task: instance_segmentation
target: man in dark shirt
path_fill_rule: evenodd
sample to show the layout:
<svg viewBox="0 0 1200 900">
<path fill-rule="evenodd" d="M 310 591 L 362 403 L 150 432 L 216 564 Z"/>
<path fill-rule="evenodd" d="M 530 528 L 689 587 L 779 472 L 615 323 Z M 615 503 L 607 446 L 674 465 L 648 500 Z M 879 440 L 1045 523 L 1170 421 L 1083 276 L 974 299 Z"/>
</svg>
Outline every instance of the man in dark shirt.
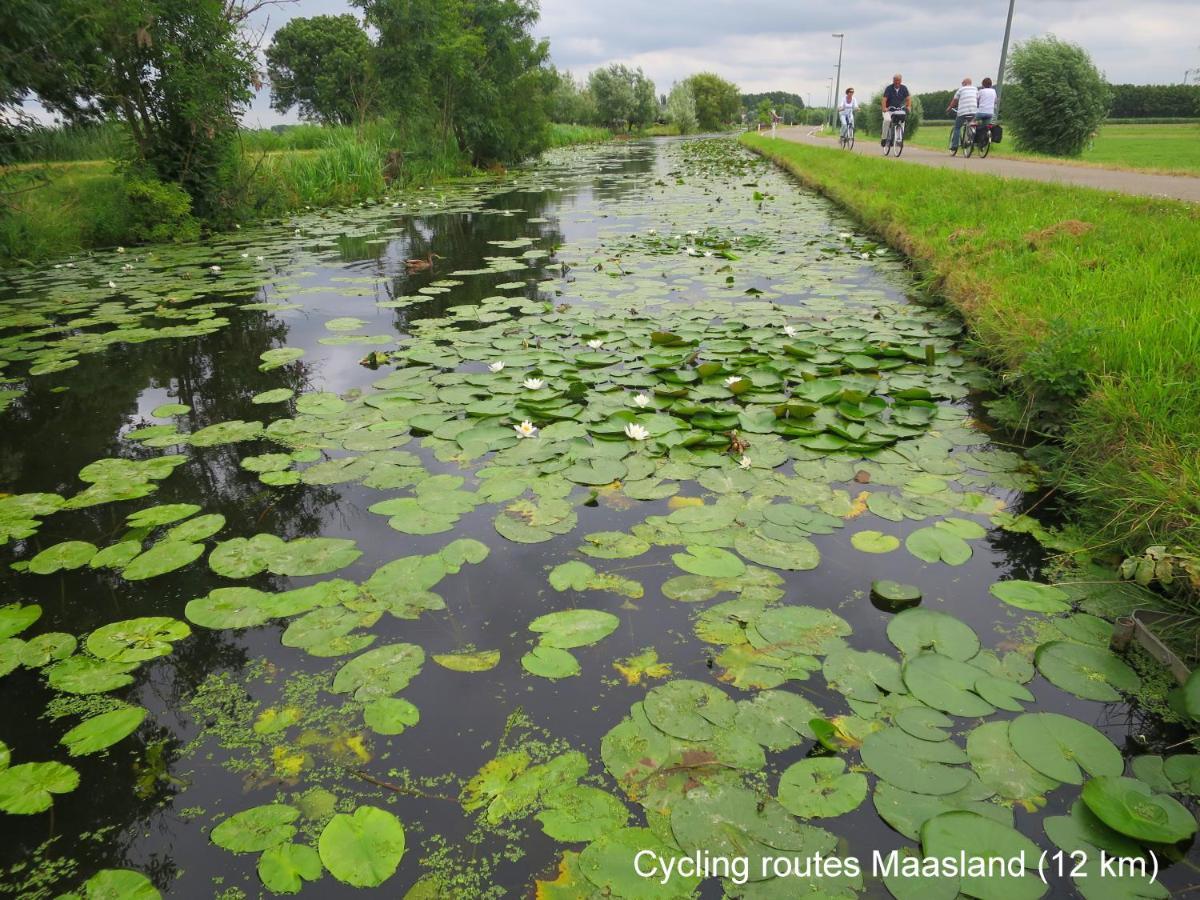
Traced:
<svg viewBox="0 0 1200 900">
<path fill-rule="evenodd" d="M 886 145 L 888 126 L 890 119 L 890 110 L 903 108 L 907 112 L 911 112 L 912 101 L 909 89 L 902 82 L 902 75 L 898 73 L 893 76 L 893 82 L 885 88 L 882 100 L 883 124 L 883 132 L 881 136 L 881 146 Z"/>
</svg>

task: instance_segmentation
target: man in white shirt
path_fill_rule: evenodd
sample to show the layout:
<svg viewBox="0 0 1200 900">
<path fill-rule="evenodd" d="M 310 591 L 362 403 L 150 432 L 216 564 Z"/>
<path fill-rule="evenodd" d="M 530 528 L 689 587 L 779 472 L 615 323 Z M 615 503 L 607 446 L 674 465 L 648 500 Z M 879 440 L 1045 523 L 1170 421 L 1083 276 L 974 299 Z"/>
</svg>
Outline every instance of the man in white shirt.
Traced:
<svg viewBox="0 0 1200 900">
<path fill-rule="evenodd" d="M 950 150 L 952 155 L 957 154 L 962 128 L 966 122 L 977 114 L 978 90 L 973 86 L 971 78 L 963 78 L 960 88 L 955 92 L 947 111 L 958 110 L 950 138 Z"/>
</svg>

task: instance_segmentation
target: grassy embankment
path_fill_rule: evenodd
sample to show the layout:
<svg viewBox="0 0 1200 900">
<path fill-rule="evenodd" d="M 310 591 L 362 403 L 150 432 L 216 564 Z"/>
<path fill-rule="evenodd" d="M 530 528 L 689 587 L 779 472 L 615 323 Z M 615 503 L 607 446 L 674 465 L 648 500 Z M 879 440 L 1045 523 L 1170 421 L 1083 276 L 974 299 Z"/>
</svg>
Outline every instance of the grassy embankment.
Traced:
<svg viewBox="0 0 1200 900">
<path fill-rule="evenodd" d="M 1085 149 L 1080 158 L 1068 159 L 1016 151 L 1009 140 L 992 147 L 992 154 L 1005 157 L 1073 164 L 1084 164 L 1112 168 L 1135 169 L 1179 174 L 1200 175 L 1200 124 L 1106 124 L 1102 126 L 1090 149 Z M 940 150 L 949 147 L 950 125 L 943 123 L 924 122 L 913 140 L 916 145 Z"/>
<path fill-rule="evenodd" d="M 300 125 L 282 132 L 246 130 L 240 134 L 243 170 L 236 218 L 246 221 L 279 215 L 301 208 L 345 205 L 381 196 L 388 190 L 388 173 L 401 185 L 424 184 L 473 172 L 458 150 L 420 136 L 404 140 L 384 123 L 361 128 Z M 0 264 L 41 261 L 89 248 L 131 244 L 131 218 L 124 180 L 111 160 L 122 155 L 122 138 L 118 127 L 60 130 L 48 133 L 38 148 L 37 161 L 12 168 L 13 186 L 29 188 L 12 195 L 10 212 L 0 215 Z M 608 140 L 612 135 L 607 129 L 552 124 L 547 135 L 550 147 Z M 389 152 L 398 146 L 402 148 L 403 160 L 389 172 Z"/>
<path fill-rule="evenodd" d="M 1200 545 L 1200 207 L 1049 184 L 1003 180 L 987 175 L 906 165 L 898 178 L 895 162 L 748 135 L 742 141 L 790 170 L 808 185 L 829 196 L 911 258 L 933 288 L 963 314 L 982 349 L 1005 375 L 1026 415 L 1063 439 L 1055 474 L 1098 547 L 1135 553 L 1152 544 L 1181 545 L 1195 554 Z"/>
</svg>

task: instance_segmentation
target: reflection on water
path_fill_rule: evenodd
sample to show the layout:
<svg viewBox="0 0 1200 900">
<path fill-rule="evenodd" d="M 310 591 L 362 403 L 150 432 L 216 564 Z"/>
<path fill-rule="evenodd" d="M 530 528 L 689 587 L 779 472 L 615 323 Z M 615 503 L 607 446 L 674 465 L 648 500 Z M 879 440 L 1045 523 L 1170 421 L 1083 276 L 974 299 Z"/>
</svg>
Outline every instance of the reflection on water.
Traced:
<svg viewBox="0 0 1200 900">
<path fill-rule="evenodd" d="M 479 873 L 455 893 L 527 894 L 534 877 L 552 877 L 561 847 L 534 827 L 500 834 L 480 831 L 453 800 L 459 782 L 495 756 L 508 732 L 584 750 L 596 762 L 601 739 L 646 692 L 615 677 L 610 663 L 653 646 L 676 677 L 711 679 L 712 648 L 692 638 L 693 608 L 661 599 L 661 584 L 676 574 L 666 547 L 609 568 L 643 583 L 645 600 L 608 603 L 623 623 L 604 643 L 575 650 L 586 677 L 554 682 L 532 678 L 520 668 L 530 619 L 564 605 L 546 583 L 545 570 L 569 557 L 584 533 L 624 530 L 668 506 L 657 502 L 579 505 L 577 529 L 540 545 L 508 544 L 496 536 L 488 506 L 465 514 L 455 532 L 485 541 L 493 553 L 440 586 L 449 609 L 410 621 L 386 617 L 373 626 L 378 645 L 404 640 L 431 654 L 499 648 L 501 664 L 483 675 L 448 671 L 430 663 L 403 695 L 420 709 L 420 726 L 391 740 L 362 730 L 358 719 L 339 716 L 326 679 L 337 663 L 279 645 L 286 622 L 237 632 L 198 628 L 168 656 L 142 666 L 121 698 L 151 710 L 145 726 L 106 754 L 75 759 L 83 787 L 56 799 L 52 816 L 0 816 L 0 892 L 47 896 L 73 887 L 100 868 L 133 867 L 175 896 L 205 896 L 236 887 L 257 895 L 256 854 L 233 855 L 210 844 L 206 833 L 217 817 L 285 797 L 334 802 L 341 811 L 368 802 L 391 809 L 407 827 L 409 852 L 380 895 L 399 896 L 427 870 Z M 897 261 L 857 260 L 821 251 L 829 235 L 854 229 L 837 211 L 770 172 L 707 180 L 682 166 L 677 144 L 645 141 L 561 154 L 508 182 L 485 181 L 415 192 L 400 206 L 316 214 L 294 223 L 219 240 L 198 260 L 193 249 L 147 261 L 162 295 L 185 266 L 218 264 L 236 272 L 262 254 L 261 270 L 205 298 L 230 325 L 197 337 L 115 344 L 64 370 L 30 379 L 27 392 L 0 417 L 0 492 L 77 492 L 79 469 L 101 457 L 149 458 L 161 453 L 127 437 L 134 429 L 162 423 L 149 412 L 166 401 L 191 407 L 176 421 L 187 433 L 228 420 L 262 421 L 296 415 L 295 400 L 265 408 L 251 399 L 266 390 L 362 392 L 391 369 L 363 366 L 363 355 L 403 342 L 414 322 L 445 319 L 500 294 L 552 307 L 627 291 L 631 316 L 649 300 L 611 275 L 655 272 L 655 258 L 632 250 L 635 233 L 717 227 L 764 238 L 806 281 L 807 291 L 784 292 L 778 302 L 802 314 L 810 298 L 900 297 L 914 289 Z M 6 565 L 65 539 L 108 545 L 125 531 L 124 516 L 145 504 L 194 502 L 227 519 L 219 538 L 256 535 L 352 537 L 364 554 L 337 576 L 358 581 L 397 556 L 437 552 L 447 537 L 400 535 L 367 509 L 381 494 L 358 484 L 266 486 L 241 461 L 279 448 L 264 439 L 184 450 L 187 460 L 147 499 L 53 514 L 31 540 L 0 548 Z M 988 599 L 987 586 L 1001 577 L 1036 578 L 1044 558 L 1028 536 L 991 528 L 966 567 L 928 566 L 905 552 L 872 556 L 851 550 L 847 533 L 815 537 L 823 562 L 814 571 L 785 573 L 788 600 L 834 610 L 854 625 L 856 648 L 888 651 L 887 616 L 868 604 L 862 588 L 880 577 L 922 586 L 927 606 L 947 609 L 974 627 L 991 647 L 1009 639 L 1022 617 Z M 187 601 L 229 584 L 200 563 L 139 583 L 88 568 L 41 577 L 0 567 L 0 601 L 38 602 L 45 612 L 38 628 L 81 634 L 110 621 L 147 615 L 182 616 Z M 22 667 L 0 682 L 5 714 L 0 736 L 22 760 L 63 758 L 58 740 L 79 714 L 104 710 L 105 696 L 57 699 L 35 672 Z M 271 757 L 271 741 L 245 727 L 269 706 L 329 705 L 298 759 Z M 1044 705 L 1093 723 L 1116 740 L 1157 727 L 1129 707 L 1076 701 L 1040 681 L 1032 688 Z M 860 856 L 909 844 L 880 821 L 869 804 L 829 825 Z M 690 282 L 663 274 L 660 299 L 684 303 L 730 296 L 716 261 Z M 796 208 L 797 232 L 779 215 L 760 221 L 745 196 L 756 189 Z M 542 251 L 517 268 L 467 275 L 515 252 L 497 245 L 526 239 Z M 845 711 L 844 700 L 815 679 L 794 686 L 829 713 Z M 278 592 L 322 580 L 262 574 L 240 583 Z M 262 372 L 261 354 L 284 346 L 306 351 L 300 361 Z M 339 343 L 326 321 L 357 317 L 360 341 Z M 402 449 L 420 453 L 429 471 L 457 472 L 454 464 L 438 462 L 414 440 Z M 314 889 L 325 897 L 357 894 L 327 875 Z M 806 755 L 812 744 L 771 757 L 776 772 Z M 1018 827 L 1040 838 L 1039 819 L 1018 811 Z M 434 270 L 410 272 L 406 260 L 431 258 Z M 1074 795 L 1052 797 L 1050 811 L 1064 812 Z M 902 536 L 920 522 L 893 527 Z M 771 289 L 761 276 L 750 287 Z"/>
</svg>

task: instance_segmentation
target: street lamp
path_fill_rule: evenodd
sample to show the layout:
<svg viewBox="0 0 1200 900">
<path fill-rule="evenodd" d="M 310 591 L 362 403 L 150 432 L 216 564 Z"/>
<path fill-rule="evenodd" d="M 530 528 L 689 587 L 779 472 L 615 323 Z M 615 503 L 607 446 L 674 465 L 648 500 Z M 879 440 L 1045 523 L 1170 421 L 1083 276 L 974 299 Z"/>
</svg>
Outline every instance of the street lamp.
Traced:
<svg viewBox="0 0 1200 900">
<path fill-rule="evenodd" d="M 1009 0 L 1009 5 L 1000 61 L 999 70 L 995 84 L 996 96 L 994 115 L 995 120 L 998 121 L 1001 96 L 1001 88 L 1005 71 L 1007 54 L 1011 30 L 1015 0 Z"/>
<path fill-rule="evenodd" d="M 835 102 L 840 95 L 840 72 L 842 65 L 842 52 L 844 41 L 844 33 L 834 33 L 830 35 L 839 39 L 839 52 L 837 66 L 837 80 L 834 92 L 833 98 Z M 834 128 L 833 115 L 833 111 L 831 108 L 831 117 L 830 126 Z"/>
<path fill-rule="evenodd" d="M 832 121 L 832 97 L 833 85 L 834 79 L 832 75 L 827 78 L 827 109 L 830 115 L 830 121 Z"/>
</svg>

